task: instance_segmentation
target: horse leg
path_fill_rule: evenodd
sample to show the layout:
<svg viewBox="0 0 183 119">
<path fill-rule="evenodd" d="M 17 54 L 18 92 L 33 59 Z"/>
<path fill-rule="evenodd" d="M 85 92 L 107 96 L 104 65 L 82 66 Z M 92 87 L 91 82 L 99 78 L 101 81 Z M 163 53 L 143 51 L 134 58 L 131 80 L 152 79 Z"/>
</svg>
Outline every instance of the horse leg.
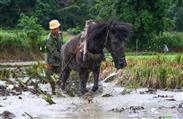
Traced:
<svg viewBox="0 0 183 119">
<path fill-rule="evenodd" d="M 92 90 L 94 93 L 97 89 L 98 91 L 98 86 L 99 78 L 100 68 L 101 67 L 97 68 L 93 71 L 94 79 L 94 84 L 92 88 Z"/>
<path fill-rule="evenodd" d="M 70 70 L 71 71 L 69 68 L 65 68 L 67 69 L 64 69 L 60 77 L 61 77 L 61 89 L 64 90 L 65 90 L 66 84 L 66 82 L 70 74 Z"/>
<path fill-rule="evenodd" d="M 86 87 L 86 86 L 88 79 L 89 75 L 89 71 L 84 70 L 80 70 L 79 73 L 81 81 L 80 86 L 81 94 L 83 94 L 87 92 L 88 91 Z"/>
</svg>

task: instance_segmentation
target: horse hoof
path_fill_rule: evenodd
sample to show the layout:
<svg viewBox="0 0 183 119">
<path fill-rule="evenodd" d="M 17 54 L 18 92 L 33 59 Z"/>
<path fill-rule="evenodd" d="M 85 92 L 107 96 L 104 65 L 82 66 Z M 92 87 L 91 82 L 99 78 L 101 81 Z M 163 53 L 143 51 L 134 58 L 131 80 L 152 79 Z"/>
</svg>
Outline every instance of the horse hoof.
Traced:
<svg viewBox="0 0 183 119">
<path fill-rule="evenodd" d="M 81 90 L 81 95 L 83 95 L 89 91 L 87 88 Z"/>
<path fill-rule="evenodd" d="M 98 86 L 93 86 L 92 91 L 94 92 L 98 90 Z"/>
<path fill-rule="evenodd" d="M 56 94 L 55 90 L 53 93 L 52 91 L 52 95 L 56 95 Z"/>
<path fill-rule="evenodd" d="M 64 91 L 65 90 L 65 86 L 63 85 L 61 85 L 61 89 Z"/>
</svg>

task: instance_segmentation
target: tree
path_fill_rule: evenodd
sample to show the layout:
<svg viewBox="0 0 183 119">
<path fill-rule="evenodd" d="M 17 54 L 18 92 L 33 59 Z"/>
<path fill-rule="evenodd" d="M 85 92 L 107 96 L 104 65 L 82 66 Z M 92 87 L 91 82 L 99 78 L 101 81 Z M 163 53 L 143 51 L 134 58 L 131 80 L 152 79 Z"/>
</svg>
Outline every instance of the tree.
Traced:
<svg viewBox="0 0 183 119">
<path fill-rule="evenodd" d="M 139 50 L 148 50 L 152 49 L 153 45 L 153 37 L 166 30 L 168 30 L 174 26 L 174 25 L 173 21 L 168 18 L 167 11 L 172 4 L 174 0 L 152 0 L 154 1 L 146 0 L 101 0 L 103 1 L 97 0 L 96 9 L 98 12 L 98 17 L 106 19 L 111 19 L 111 16 L 114 15 L 116 19 L 122 20 L 123 21 L 132 23 L 134 27 L 134 35 L 133 40 L 129 43 L 131 47 L 135 48 L 135 46 L 138 46 Z"/>
<path fill-rule="evenodd" d="M 170 18 L 175 21 L 176 26 L 176 30 L 179 31 L 183 31 L 183 0 L 176 0 L 175 5 L 174 3 L 169 11 Z"/>
<path fill-rule="evenodd" d="M 71 28 L 79 26 L 81 29 L 84 26 L 85 22 L 87 19 L 91 19 L 93 15 L 92 14 L 90 11 L 91 10 L 91 6 L 94 6 L 95 4 L 95 0 L 69 0 L 67 1 L 65 0 L 65 5 L 63 2 L 59 2 L 60 4 L 60 9 L 58 9 L 58 11 L 62 19 L 63 23 L 64 30 L 65 29 L 67 29 L 71 27 Z"/>
<path fill-rule="evenodd" d="M 0 25 L 6 27 L 15 27 L 17 25 L 19 17 L 20 17 L 20 13 L 24 12 L 25 13 L 32 10 L 35 4 L 35 0 L 1 0 L 0 3 Z"/>
<path fill-rule="evenodd" d="M 25 32 L 28 38 L 27 40 L 29 40 L 30 45 L 33 50 L 37 50 L 38 49 L 37 45 L 38 41 L 40 38 L 43 32 L 43 29 L 41 25 L 39 24 L 38 23 L 38 19 L 36 17 L 32 16 L 30 17 L 23 14 L 21 14 L 20 17 L 21 18 L 17 21 L 19 21 L 18 26 L 20 28 Z"/>
</svg>

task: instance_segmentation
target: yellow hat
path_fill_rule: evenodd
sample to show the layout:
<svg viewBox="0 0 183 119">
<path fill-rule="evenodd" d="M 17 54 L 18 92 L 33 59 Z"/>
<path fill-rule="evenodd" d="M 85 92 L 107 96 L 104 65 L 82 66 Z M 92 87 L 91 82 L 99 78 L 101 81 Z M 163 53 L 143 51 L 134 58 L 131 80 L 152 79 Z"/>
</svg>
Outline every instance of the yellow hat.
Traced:
<svg viewBox="0 0 183 119">
<path fill-rule="evenodd" d="M 52 29 L 58 28 L 60 25 L 59 21 L 55 19 L 53 21 L 52 19 L 49 23 L 49 28 Z"/>
</svg>

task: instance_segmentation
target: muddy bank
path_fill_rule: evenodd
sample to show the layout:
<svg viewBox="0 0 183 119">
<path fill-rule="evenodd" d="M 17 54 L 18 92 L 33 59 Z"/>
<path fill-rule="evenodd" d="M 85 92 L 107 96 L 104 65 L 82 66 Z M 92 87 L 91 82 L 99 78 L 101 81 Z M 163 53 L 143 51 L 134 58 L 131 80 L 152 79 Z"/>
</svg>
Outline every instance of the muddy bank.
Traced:
<svg viewBox="0 0 183 119">
<path fill-rule="evenodd" d="M 116 86 L 112 83 L 106 83 L 102 82 L 100 87 L 103 89 L 102 93 L 100 92 L 93 94 L 92 102 L 89 104 L 86 98 L 80 97 L 68 97 L 70 96 L 63 97 L 53 96 L 53 99 L 56 104 L 50 105 L 45 101 L 41 98 L 29 92 L 24 92 L 20 95 L 16 96 L 0 96 L 0 114 L 4 112 L 4 111 L 8 111 L 16 115 L 15 119 L 29 119 L 32 117 L 35 119 L 92 119 L 90 118 L 97 119 L 113 119 L 130 118 L 134 119 L 143 118 L 153 119 L 158 118 L 164 118 L 183 119 L 183 92 L 167 91 L 142 89 L 132 90 L 127 89 Z M 49 85 L 44 87 L 45 89 L 49 89 Z"/>
<path fill-rule="evenodd" d="M 44 60 L 44 54 L 40 52 L 32 52 L 22 51 L 10 50 L 12 51 L 8 51 L 0 52 L 0 63 L 9 62 L 18 62 L 33 61 L 37 61 Z"/>
</svg>

